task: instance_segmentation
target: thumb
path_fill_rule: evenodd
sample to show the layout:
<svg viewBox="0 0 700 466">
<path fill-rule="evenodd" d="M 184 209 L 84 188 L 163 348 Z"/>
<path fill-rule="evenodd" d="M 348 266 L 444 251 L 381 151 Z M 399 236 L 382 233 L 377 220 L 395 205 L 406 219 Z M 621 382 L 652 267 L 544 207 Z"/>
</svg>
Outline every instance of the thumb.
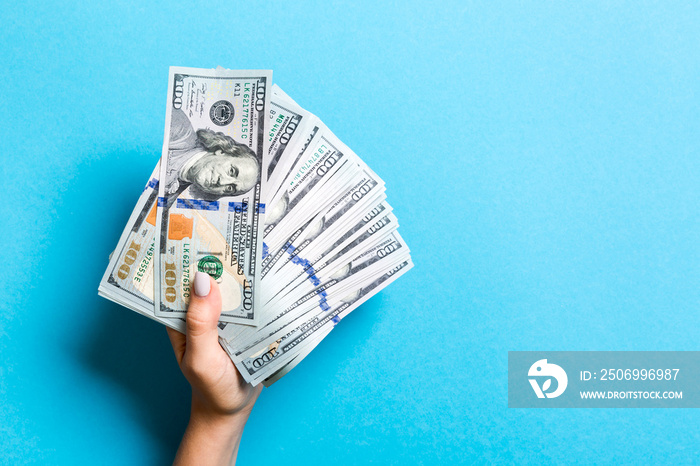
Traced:
<svg viewBox="0 0 700 466">
<path fill-rule="evenodd" d="M 222 307 L 221 295 L 218 284 L 208 274 L 197 271 L 194 280 L 194 292 L 191 296 L 186 317 L 186 352 L 193 361 L 204 361 L 220 350 L 217 326 Z"/>
</svg>

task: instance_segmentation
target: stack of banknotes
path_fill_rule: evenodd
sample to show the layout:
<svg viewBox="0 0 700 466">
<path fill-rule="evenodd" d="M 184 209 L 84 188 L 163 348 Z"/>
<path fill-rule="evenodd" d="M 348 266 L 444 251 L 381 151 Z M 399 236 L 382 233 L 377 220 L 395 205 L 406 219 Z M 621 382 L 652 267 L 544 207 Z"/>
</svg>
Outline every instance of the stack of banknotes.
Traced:
<svg viewBox="0 0 700 466">
<path fill-rule="evenodd" d="M 412 267 L 409 249 L 397 231 L 398 221 L 386 199 L 384 182 L 315 116 L 302 108 L 272 82 L 272 71 L 170 68 L 163 153 L 137 203 L 120 238 L 99 286 L 99 295 L 184 333 L 186 311 L 196 271 L 206 272 L 219 283 L 224 304 L 219 324 L 220 343 L 245 379 L 252 384 L 272 384 L 291 370 L 323 340 L 340 320 Z"/>
</svg>

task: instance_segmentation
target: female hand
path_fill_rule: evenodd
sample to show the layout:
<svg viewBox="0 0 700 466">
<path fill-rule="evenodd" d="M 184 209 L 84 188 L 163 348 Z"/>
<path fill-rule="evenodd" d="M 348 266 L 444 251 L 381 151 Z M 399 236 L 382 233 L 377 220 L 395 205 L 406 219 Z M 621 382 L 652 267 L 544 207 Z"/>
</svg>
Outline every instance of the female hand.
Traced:
<svg viewBox="0 0 700 466">
<path fill-rule="evenodd" d="M 175 464 L 229 464 L 235 461 L 244 425 L 262 389 L 262 383 L 255 388 L 244 380 L 218 341 L 217 326 L 222 307 L 221 294 L 217 283 L 205 273 L 197 272 L 194 281 L 194 293 L 191 297 L 186 318 L 186 336 L 168 327 L 167 330 L 180 368 L 192 387 L 192 404 L 190 421 L 175 459 Z"/>
</svg>

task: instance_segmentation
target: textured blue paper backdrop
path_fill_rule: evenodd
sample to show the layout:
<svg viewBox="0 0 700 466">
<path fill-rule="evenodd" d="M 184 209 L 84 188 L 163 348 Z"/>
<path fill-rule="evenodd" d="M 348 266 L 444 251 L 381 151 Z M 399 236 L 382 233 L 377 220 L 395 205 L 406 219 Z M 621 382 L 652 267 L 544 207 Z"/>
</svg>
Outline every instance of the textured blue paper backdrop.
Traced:
<svg viewBox="0 0 700 466">
<path fill-rule="evenodd" d="M 697 350 L 700 319 L 699 133 L 700 7 L 692 2 L 352 2 L 83 2 L 4 2 L 0 22 L 3 265 L 0 269 L 0 462 L 151 464 L 171 461 L 188 417 L 189 390 L 173 359 L 164 328 L 96 296 L 98 282 L 127 217 L 161 151 L 168 66 L 274 68 L 274 79 L 301 104 L 316 113 L 384 178 L 403 233 L 412 249 L 416 269 L 344 320 L 304 363 L 262 395 L 247 425 L 239 457 L 241 464 L 386 463 L 484 462 L 692 462 L 700 453 L 698 410 L 507 410 L 507 350 Z"/>
</svg>

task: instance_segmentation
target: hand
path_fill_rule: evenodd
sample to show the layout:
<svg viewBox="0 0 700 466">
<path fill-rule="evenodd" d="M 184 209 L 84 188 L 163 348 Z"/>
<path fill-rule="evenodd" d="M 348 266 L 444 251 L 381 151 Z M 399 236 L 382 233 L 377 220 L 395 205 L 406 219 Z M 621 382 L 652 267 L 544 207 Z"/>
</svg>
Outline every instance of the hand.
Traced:
<svg viewBox="0 0 700 466">
<path fill-rule="evenodd" d="M 244 425 L 262 388 L 262 383 L 255 388 L 244 380 L 218 341 L 217 323 L 222 309 L 220 290 L 217 283 L 205 273 L 197 272 L 194 281 L 194 293 L 191 297 L 186 318 L 186 336 L 172 329 L 167 329 L 179 366 L 192 387 L 192 405 L 190 421 L 175 459 L 175 464 L 228 464 L 235 460 Z"/>
</svg>

